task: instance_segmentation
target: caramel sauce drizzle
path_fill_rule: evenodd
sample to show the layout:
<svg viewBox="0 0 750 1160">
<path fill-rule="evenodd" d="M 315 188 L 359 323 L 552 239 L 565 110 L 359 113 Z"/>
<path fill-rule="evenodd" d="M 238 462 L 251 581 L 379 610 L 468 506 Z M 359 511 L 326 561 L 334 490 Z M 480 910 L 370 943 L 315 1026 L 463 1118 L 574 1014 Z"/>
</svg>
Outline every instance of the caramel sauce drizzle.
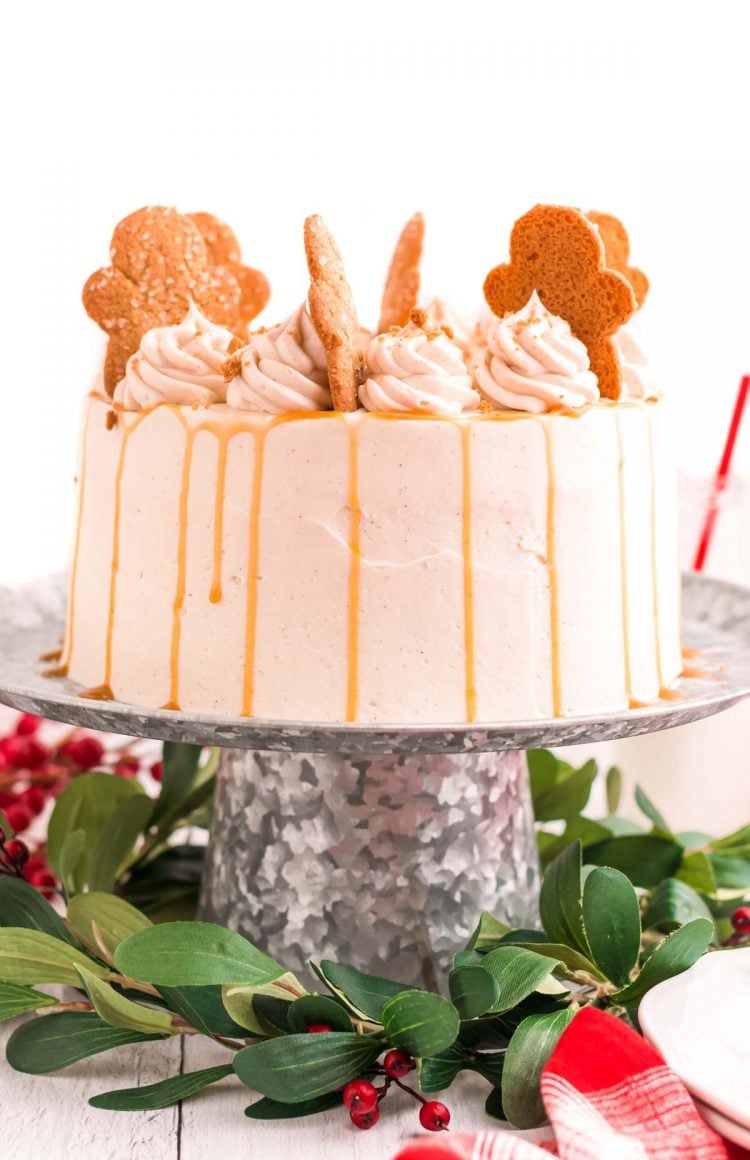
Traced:
<svg viewBox="0 0 750 1160">
<path fill-rule="evenodd" d="M 170 652 L 170 688 L 168 700 L 161 708 L 179 711 L 179 691 L 181 628 L 186 584 L 188 513 L 189 503 L 190 477 L 194 444 L 197 430 L 188 428 L 180 415 L 185 431 L 186 439 L 183 457 L 178 522 L 177 573 L 176 588 L 173 603 L 173 616 Z"/>
</svg>

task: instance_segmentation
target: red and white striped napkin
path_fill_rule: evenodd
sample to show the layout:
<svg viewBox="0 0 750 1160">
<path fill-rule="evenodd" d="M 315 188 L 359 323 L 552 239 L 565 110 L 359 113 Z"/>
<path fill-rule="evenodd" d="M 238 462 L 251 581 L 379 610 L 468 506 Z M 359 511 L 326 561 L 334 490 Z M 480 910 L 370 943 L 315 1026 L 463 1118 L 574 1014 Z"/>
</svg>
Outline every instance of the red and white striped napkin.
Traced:
<svg viewBox="0 0 750 1160">
<path fill-rule="evenodd" d="M 612 1015 L 590 1007 L 579 1012 L 562 1036 L 541 1077 L 541 1093 L 555 1139 L 548 1144 L 531 1143 L 506 1131 L 484 1131 L 477 1133 L 443 1133 L 439 1137 L 418 1139 L 408 1144 L 392 1160 L 549 1160 L 550 1153 L 567 1160 L 739 1160 L 750 1154 L 723 1140 L 700 1116 L 684 1084 L 641 1037 Z"/>
</svg>

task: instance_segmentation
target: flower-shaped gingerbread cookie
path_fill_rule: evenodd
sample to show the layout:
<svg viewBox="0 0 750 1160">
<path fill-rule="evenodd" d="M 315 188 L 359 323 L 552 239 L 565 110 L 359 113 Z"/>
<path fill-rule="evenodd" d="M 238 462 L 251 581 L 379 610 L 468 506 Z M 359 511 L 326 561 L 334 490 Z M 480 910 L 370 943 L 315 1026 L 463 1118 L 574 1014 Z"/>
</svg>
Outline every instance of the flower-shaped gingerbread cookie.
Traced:
<svg viewBox="0 0 750 1160">
<path fill-rule="evenodd" d="M 492 311 L 499 316 L 521 310 L 535 289 L 547 310 L 567 321 L 574 333 L 587 347 L 592 371 L 596 373 L 601 397 L 619 399 L 621 389 L 620 370 L 611 337 L 636 309 L 636 302 L 631 286 L 621 274 L 606 268 L 604 246 L 597 229 L 580 211 L 567 207 L 538 205 L 519 219 L 513 227 L 510 246 L 510 262 L 490 270 L 484 285 L 485 296 Z"/>
<path fill-rule="evenodd" d="M 378 330 L 383 333 L 389 330 L 391 326 L 403 327 L 408 323 L 411 312 L 417 305 L 420 286 L 420 266 L 425 228 L 423 215 L 417 212 L 408 220 L 399 237 L 392 258 L 383 292 Z"/>
<path fill-rule="evenodd" d="M 198 212 L 186 215 L 200 230 L 207 248 L 209 260 L 212 266 L 228 270 L 238 282 L 241 293 L 237 321 L 232 328 L 239 335 L 245 334 L 247 326 L 262 310 L 270 298 L 270 285 L 266 277 L 259 270 L 243 265 L 239 242 L 232 229 L 224 222 L 208 212 Z"/>
<path fill-rule="evenodd" d="M 630 245 L 628 234 L 622 222 L 613 215 L 589 210 L 586 216 L 597 226 L 605 248 L 606 265 L 624 276 L 633 288 L 638 307 L 642 306 L 649 288 L 648 278 L 643 271 L 629 265 Z"/>
<path fill-rule="evenodd" d="M 127 360 L 137 349 L 144 333 L 158 326 L 177 325 L 185 315 L 192 299 L 212 322 L 232 328 L 237 324 L 241 292 L 235 275 L 223 267 L 211 265 L 205 241 L 196 224 L 170 207 L 149 206 L 136 211 L 118 224 L 113 234 L 110 250 L 112 265 L 93 273 L 85 284 L 82 297 L 86 311 L 109 336 L 104 372 L 105 389 L 111 395 L 124 373 Z"/>
<path fill-rule="evenodd" d="M 358 391 L 362 366 L 360 331 L 356 310 L 339 251 L 325 223 L 319 215 L 312 215 L 306 219 L 304 227 L 304 242 L 308 268 L 311 280 L 308 296 L 308 306 L 313 323 L 326 352 L 329 382 L 334 409 L 338 411 L 353 411 L 357 409 Z"/>
</svg>

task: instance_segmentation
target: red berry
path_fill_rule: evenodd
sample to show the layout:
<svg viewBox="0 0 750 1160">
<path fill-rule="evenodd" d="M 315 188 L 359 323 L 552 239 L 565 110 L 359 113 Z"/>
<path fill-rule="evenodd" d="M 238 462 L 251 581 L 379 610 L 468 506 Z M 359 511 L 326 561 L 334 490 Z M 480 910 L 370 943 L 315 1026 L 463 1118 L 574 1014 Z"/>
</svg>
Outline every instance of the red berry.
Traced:
<svg viewBox="0 0 750 1160">
<path fill-rule="evenodd" d="M 731 923 L 735 931 L 743 933 L 750 932 L 750 906 L 741 906 L 734 911 L 731 917 Z"/>
<path fill-rule="evenodd" d="M 4 809 L 8 806 L 19 801 L 19 796 L 16 792 L 9 790 L 0 791 L 0 809 Z"/>
<path fill-rule="evenodd" d="M 4 772 L 10 769 L 10 765 L 3 749 L 0 749 L 0 773 Z"/>
<path fill-rule="evenodd" d="M 29 736 L 14 735 L 1 739 L 0 746 L 5 757 L 10 766 L 16 769 L 36 770 L 46 761 L 48 754 L 48 749 L 34 738 Z"/>
<path fill-rule="evenodd" d="M 104 748 L 101 742 L 94 736 L 84 736 L 78 738 L 74 738 L 62 744 L 58 750 L 58 756 L 62 757 L 81 771 L 86 771 L 101 763 L 104 752 Z"/>
<path fill-rule="evenodd" d="M 25 865 L 29 858 L 29 850 L 25 843 L 19 839 L 14 838 L 7 841 L 4 846 L 5 854 L 14 862 L 16 866 L 21 867 Z"/>
<path fill-rule="evenodd" d="M 330 1033 L 333 1029 L 329 1024 L 322 1022 L 316 1022 L 310 1024 L 307 1028 L 307 1033 L 313 1034 L 324 1033 Z"/>
<path fill-rule="evenodd" d="M 159 783 L 162 781 L 163 771 L 163 762 L 160 760 L 154 763 L 153 763 L 150 769 L 151 776 Z"/>
<path fill-rule="evenodd" d="M 39 815 L 43 810 L 45 806 L 46 798 L 45 794 L 41 787 L 35 785 L 28 788 L 20 794 L 20 801 L 28 807 L 34 815 Z"/>
<path fill-rule="evenodd" d="M 20 716 L 16 724 L 16 734 L 20 736 L 29 736 L 35 734 L 42 723 L 42 719 L 32 714 L 25 713 Z"/>
<path fill-rule="evenodd" d="M 55 893 L 57 888 L 57 881 L 54 875 L 49 870 L 39 869 L 27 876 L 27 881 L 34 887 L 41 890 L 41 892 L 46 899 L 51 899 Z"/>
<path fill-rule="evenodd" d="M 116 776 L 125 777 L 131 777 L 138 773 L 140 766 L 140 762 L 136 757 L 126 756 L 119 759 L 116 763 L 113 771 Z"/>
<path fill-rule="evenodd" d="M 7 821 L 15 833 L 23 832 L 28 828 L 33 819 L 33 815 L 30 809 L 24 804 L 20 802 L 7 806 L 4 811 Z"/>
<path fill-rule="evenodd" d="M 29 881 L 32 875 L 39 870 L 48 870 L 48 865 L 45 857 L 38 854 L 33 854 L 26 862 L 23 868 L 23 876 Z"/>
<path fill-rule="evenodd" d="M 377 1104 L 367 1111 L 355 1110 L 350 1110 L 350 1118 L 353 1124 L 358 1128 L 362 1130 L 366 1130 L 372 1127 L 379 1120 L 380 1110 Z"/>
<path fill-rule="evenodd" d="M 352 1112 L 361 1112 L 370 1111 L 377 1106 L 378 1098 L 378 1092 L 373 1084 L 365 1080 L 356 1080 L 347 1084 L 343 1090 L 343 1103 Z"/>
<path fill-rule="evenodd" d="M 400 1078 L 408 1074 L 415 1066 L 414 1061 L 408 1052 L 402 1049 L 393 1049 L 387 1052 L 383 1060 L 383 1067 L 387 1075 L 393 1078 Z"/>
<path fill-rule="evenodd" d="M 419 1119 L 421 1124 L 426 1130 L 433 1131 L 438 1131 L 446 1129 L 450 1121 L 450 1112 L 444 1104 L 438 1101 L 428 1101 L 421 1106 L 419 1114 Z"/>
</svg>

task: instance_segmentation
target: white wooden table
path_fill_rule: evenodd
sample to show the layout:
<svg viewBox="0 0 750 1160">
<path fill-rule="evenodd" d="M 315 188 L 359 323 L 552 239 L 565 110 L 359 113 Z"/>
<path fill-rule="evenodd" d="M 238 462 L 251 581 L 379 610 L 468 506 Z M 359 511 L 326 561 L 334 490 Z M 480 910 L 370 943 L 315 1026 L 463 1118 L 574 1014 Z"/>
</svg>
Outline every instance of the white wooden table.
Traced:
<svg viewBox="0 0 750 1160">
<path fill-rule="evenodd" d="M 256 1097 L 231 1076 L 180 1105 L 153 1112 L 108 1112 L 88 1107 L 88 1097 L 110 1089 L 152 1083 L 178 1073 L 227 1062 L 228 1051 L 199 1037 L 128 1046 L 97 1056 L 51 1076 L 29 1076 L 13 1072 L 5 1062 L 0 1063 L 0 1098 L 4 1160 L 208 1160 L 240 1157 L 284 1160 L 389 1160 L 411 1136 L 425 1135 L 417 1120 L 417 1103 L 402 1092 L 392 1092 L 384 1103 L 380 1121 L 369 1131 L 353 1128 L 343 1108 L 300 1120 L 268 1122 L 250 1121 L 242 1113 Z M 493 1126 L 482 1107 L 489 1088 L 486 1080 L 467 1073 L 444 1096 L 452 1114 L 451 1128 L 467 1131 Z M 3 1058 L 6 1040 L 15 1023 L 0 1027 Z M 539 1138 L 540 1133 L 528 1132 L 525 1139 Z"/>
</svg>

